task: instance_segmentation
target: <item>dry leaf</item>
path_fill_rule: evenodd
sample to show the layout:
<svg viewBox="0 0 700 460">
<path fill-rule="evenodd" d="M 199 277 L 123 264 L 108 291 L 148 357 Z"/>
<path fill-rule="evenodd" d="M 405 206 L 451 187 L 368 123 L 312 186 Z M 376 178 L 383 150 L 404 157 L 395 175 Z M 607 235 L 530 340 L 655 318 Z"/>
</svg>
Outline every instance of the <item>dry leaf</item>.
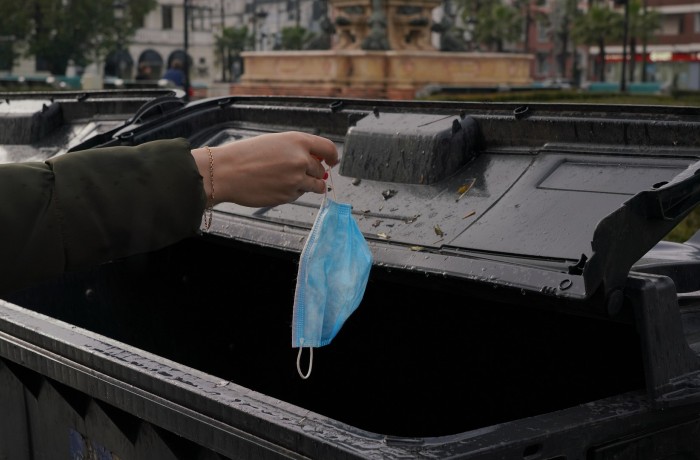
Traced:
<svg viewBox="0 0 700 460">
<path fill-rule="evenodd" d="M 476 179 L 472 179 L 469 183 L 462 185 L 458 190 L 459 195 L 457 199 L 455 201 L 457 202 L 471 189 L 474 184 Z"/>
</svg>

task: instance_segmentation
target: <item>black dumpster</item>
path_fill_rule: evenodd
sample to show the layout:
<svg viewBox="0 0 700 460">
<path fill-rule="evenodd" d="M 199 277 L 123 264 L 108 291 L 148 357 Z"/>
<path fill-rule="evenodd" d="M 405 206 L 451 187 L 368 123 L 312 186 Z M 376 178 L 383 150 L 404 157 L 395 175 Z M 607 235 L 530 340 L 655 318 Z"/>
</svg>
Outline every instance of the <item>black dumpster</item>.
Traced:
<svg viewBox="0 0 700 460">
<path fill-rule="evenodd" d="M 659 242 L 700 202 L 700 111 L 692 108 L 582 105 L 445 103 L 291 98 L 236 97 L 208 99 L 161 111 L 145 122 L 125 124 L 109 135 L 73 144 L 70 149 L 141 143 L 160 138 L 187 137 L 194 146 L 218 144 L 267 132 L 293 129 L 321 134 L 337 142 L 343 160 L 332 176 L 337 200 L 353 204 L 353 213 L 372 250 L 374 262 L 364 300 L 331 344 L 316 351 L 312 376 L 303 381 L 296 372 L 296 350 L 290 347 L 292 306 L 299 255 L 322 198 L 308 194 L 290 205 L 256 209 L 227 204 L 217 206 L 210 231 L 162 250 L 115 261 L 6 296 L 0 303 L 0 426 L 0 458 L 321 458 L 432 458 L 577 459 L 700 458 L 700 235 L 685 243 Z"/>
<path fill-rule="evenodd" d="M 3 150 L 0 163 L 27 161 L 41 161 L 64 153 L 79 144 L 86 148 L 110 140 L 126 127 L 134 127 L 184 105 L 184 92 L 180 90 L 162 89 L 158 90 L 124 91 L 100 91 L 84 92 L 80 91 L 0 93 L 0 144 Z"/>
</svg>

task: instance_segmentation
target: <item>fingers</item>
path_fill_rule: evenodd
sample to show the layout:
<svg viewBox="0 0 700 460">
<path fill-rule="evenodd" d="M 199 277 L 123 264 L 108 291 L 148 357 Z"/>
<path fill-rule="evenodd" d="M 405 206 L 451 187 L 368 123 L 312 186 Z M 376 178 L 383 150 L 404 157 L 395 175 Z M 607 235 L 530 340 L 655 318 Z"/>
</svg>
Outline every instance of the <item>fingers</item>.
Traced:
<svg viewBox="0 0 700 460">
<path fill-rule="evenodd" d="M 216 186 L 216 202 L 226 201 L 252 207 L 273 206 L 293 201 L 305 193 L 311 192 L 321 194 L 326 191 L 327 167 L 339 164 L 338 152 L 335 145 L 331 140 L 311 134 L 299 132 L 285 132 L 264 134 L 213 148 L 216 157 L 214 170 Z M 209 157 L 206 149 L 193 149 L 192 153 L 201 176 L 205 178 L 209 177 L 210 169 Z M 211 194 L 208 188 L 210 181 L 204 179 L 203 183 L 206 196 Z"/>
<path fill-rule="evenodd" d="M 330 166 L 335 166 L 339 162 L 337 149 L 334 143 L 330 140 L 326 138 L 306 133 L 299 133 L 304 136 L 307 149 L 312 156 L 320 161 L 325 161 Z"/>
<path fill-rule="evenodd" d="M 312 154 L 310 158 L 309 158 L 306 171 L 307 175 L 315 177 L 321 179 L 323 179 L 326 173 L 325 169 L 320 161 L 316 159 Z"/>
<path fill-rule="evenodd" d="M 308 192 L 312 192 L 320 194 L 324 193 L 326 189 L 326 185 L 325 181 L 308 176 L 303 182 L 299 190 L 299 191 L 304 193 Z"/>
</svg>

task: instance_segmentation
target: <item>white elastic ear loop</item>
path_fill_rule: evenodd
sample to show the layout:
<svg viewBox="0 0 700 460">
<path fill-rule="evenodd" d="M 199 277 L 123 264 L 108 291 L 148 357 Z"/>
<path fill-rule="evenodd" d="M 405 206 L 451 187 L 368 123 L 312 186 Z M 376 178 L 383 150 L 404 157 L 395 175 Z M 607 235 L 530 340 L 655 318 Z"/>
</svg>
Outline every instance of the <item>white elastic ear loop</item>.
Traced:
<svg viewBox="0 0 700 460">
<path fill-rule="evenodd" d="M 313 360 L 313 347 L 309 347 L 310 353 L 309 363 L 309 367 L 306 374 L 303 373 L 301 369 L 301 359 L 303 347 L 304 339 L 302 338 L 299 340 L 300 344 L 296 362 L 297 366 L 297 370 L 299 374 L 302 379 L 307 379 L 310 375 L 312 370 Z M 333 197 L 337 202 L 333 180 L 330 167 L 326 170 L 331 181 L 331 190 L 333 193 Z M 323 200 L 324 204 L 327 196 L 327 190 L 324 190 Z"/>
<path fill-rule="evenodd" d="M 329 178 L 330 178 L 331 186 L 331 190 L 333 194 L 333 197 L 334 201 L 337 201 L 334 184 L 333 183 L 333 178 L 331 172 L 331 168 L 328 168 L 327 170 Z"/>
<path fill-rule="evenodd" d="M 303 337 L 300 341 L 300 345 L 299 350 L 297 357 L 297 369 L 299 374 L 302 379 L 307 379 L 310 375 L 312 370 L 313 360 L 313 347 L 309 347 L 310 352 L 309 365 L 308 370 L 306 374 L 303 373 L 301 369 L 301 358 L 303 347 Z"/>
</svg>

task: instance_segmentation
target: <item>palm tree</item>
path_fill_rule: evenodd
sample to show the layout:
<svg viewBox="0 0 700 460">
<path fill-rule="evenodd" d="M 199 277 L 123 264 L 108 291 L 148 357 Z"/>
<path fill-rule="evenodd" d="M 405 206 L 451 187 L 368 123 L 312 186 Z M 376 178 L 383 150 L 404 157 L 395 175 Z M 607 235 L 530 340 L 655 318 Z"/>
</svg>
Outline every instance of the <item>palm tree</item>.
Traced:
<svg viewBox="0 0 700 460">
<path fill-rule="evenodd" d="M 560 76 L 565 76 L 567 58 L 569 53 L 568 49 L 571 33 L 572 24 L 580 14 L 578 10 L 576 0 L 556 0 L 553 4 L 553 8 L 549 16 L 549 20 L 552 31 L 553 41 L 557 48 L 560 50 L 558 54 L 557 59 L 559 66 L 558 71 Z"/>
<path fill-rule="evenodd" d="M 523 23 L 519 13 L 517 9 L 500 1 L 494 1 L 480 7 L 477 11 L 477 20 L 475 32 L 476 41 L 482 43 L 499 52 L 504 52 L 504 43 L 515 41 L 521 36 Z"/>
<path fill-rule="evenodd" d="M 630 55 L 631 62 L 629 70 L 629 81 L 635 81 L 636 53 L 636 45 L 639 38 L 643 43 L 647 43 L 661 26 L 661 19 L 658 11 L 645 9 L 639 0 L 631 0 L 629 4 L 629 22 L 628 26 Z M 644 70 L 647 62 L 643 62 L 642 80 L 646 80 L 646 74 Z M 644 56 L 642 61 L 646 61 L 646 56 Z"/>
<path fill-rule="evenodd" d="M 621 39 L 622 23 L 623 19 L 621 14 L 606 7 L 602 7 L 597 5 L 592 5 L 585 14 L 578 17 L 574 20 L 572 31 L 572 37 L 577 43 L 590 46 L 597 45 L 599 49 L 598 65 L 597 70 L 599 82 L 605 81 L 605 46 L 607 42 Z"/>
<path fill-rule="evenodd" d="M 530 52 L 530 31 L 533 23 L 534 17 L 533 10 L 532 6 L 533 2 L 532 0 L 514 0 L 513 5 L 520 13 L 523 19 L 524 24 L 523 25 L 524 32 L 523 43 L 523 51 L 526 53 Z"/>
<path fill-rule="evenodd" d="M 224 69 L 224 80 L 226 80 L 226 70 L 230 70 L 235 59 L 239 59 L 239 54 L 244 50 L 251 45 L 252 37 L 248 32 L 247 27 L 227 27 L 223 29 L 222 34 L 215 37 L 215 43 L 217 62 L 221 64 Z"/>
</svg>

